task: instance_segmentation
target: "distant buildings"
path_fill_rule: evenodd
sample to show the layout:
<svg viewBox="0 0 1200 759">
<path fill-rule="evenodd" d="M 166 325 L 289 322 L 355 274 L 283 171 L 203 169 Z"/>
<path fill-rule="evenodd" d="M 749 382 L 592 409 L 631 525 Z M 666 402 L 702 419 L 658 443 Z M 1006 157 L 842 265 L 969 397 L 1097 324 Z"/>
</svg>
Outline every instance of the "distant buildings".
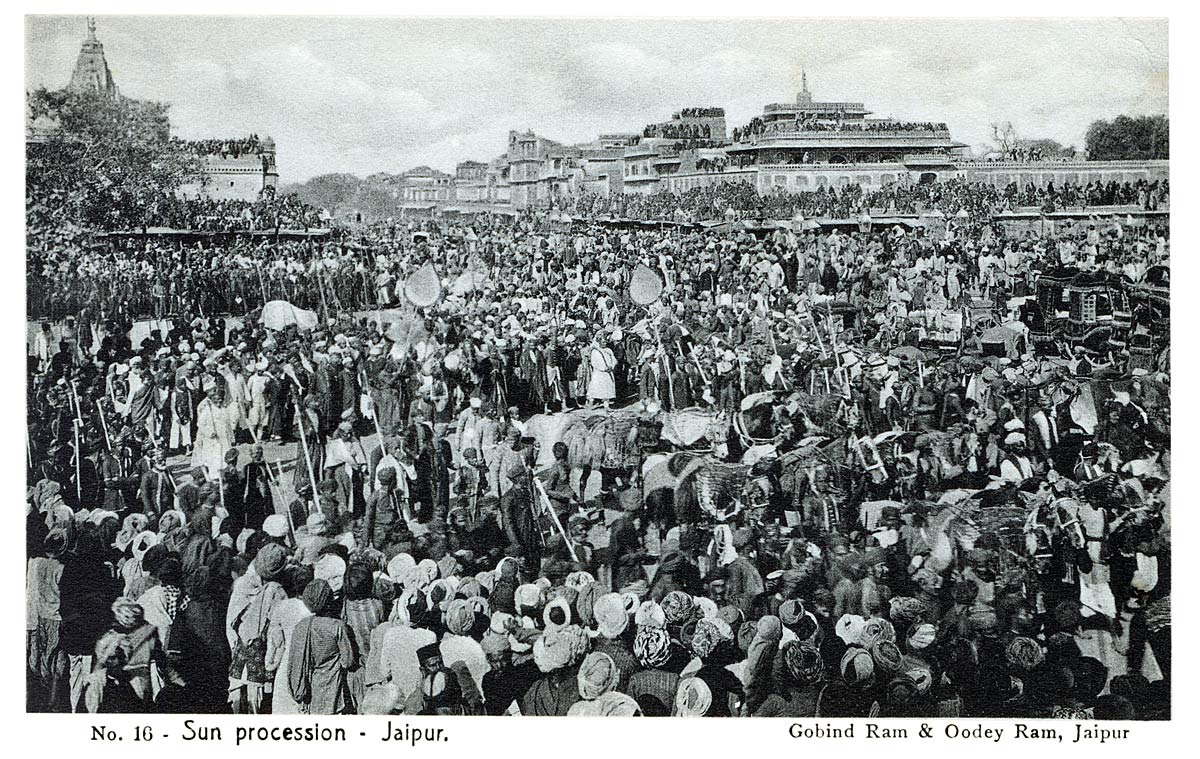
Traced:
<svg viewBox="0 0 1200 759">
<path fill-rule="evenodd" d="M 404 172 L 396 178 L 395 186 L 398 190 L 398 199 L 405 204 L 443 204 L 453 199 L 454 176 L 427 166 L 420 166 Z"/>
<path fill-rule="evenodd" d="M 647 124 L 640 133 L 607 133 L 586 144 L 566 145 L 530 131 L 510 131 L 505 152 L 488 162 L 469 160 L 458 164 L 453 175 L 423 165 L 397 175 L 376 174 L 365 181 L 388 206 L 403 208 L 480 204 L 509 205 L 515 208 L 563 208 L 579 196 L 688 191 L 720 183 L 749 181 L 761 192 L 804 191 L 855 184 L 874 189 L 893 183 L 930 182 L 961 176 L 1003 187 L 1012 182 L 1036 184 L 1166 178 L 1168 162 L 1002 161 L 968 161 L 960 153 L 967 146 L 953 140 L 945 123 L 873 118 L 862 102 L 814 100 L 804 72 L 795 102 L 769 104 L 748 124 L 729 130 L 723 107 L 684 107 L 664 121 Z M 253 199 L 278 182 L 275 144 L 270 138 L 192 141 L 203 157 L 205 180 L 185 187 L 182 192 L 217 198 Z M 68 88 L 121 97 L 89 17 L 88 30 Z M 28 141 L 42 141 L 54 124 L 28 123 Z"/>
<path fill-rule="evenodd" d="M 862 102 L 814 100 L 804 73 L 795 102 L 769 104 L 748 124 L 728 131 L 723 108 L 690 106 L 675 113 L 670 120 L 646 125 L 641 134 L 604 134 L 588 145 L 565 146 L 529 131 L 510 133 L 508 149 L 503 158 L 508 164 L 513 207 L 561 207 L 568 198 L 585 191 L 599 194 L 681 192 L 725 182 L 750 182 L 761 192 L 802 191 L 858 185 L 876 189 L 893 183 L 931 182 L 958 177 L 1005 186 L 1012 182 L 1041 185 L 1052 182 L 1129 181 L 1167 177 L 1167 161 L 1089 163 L 1082 161 L 981 162 L 965 160 L 961 154 L 966 145 L 953 140 L 946 124 L 933 121 L 915 122 L 874 118 Z"/>
</svg>

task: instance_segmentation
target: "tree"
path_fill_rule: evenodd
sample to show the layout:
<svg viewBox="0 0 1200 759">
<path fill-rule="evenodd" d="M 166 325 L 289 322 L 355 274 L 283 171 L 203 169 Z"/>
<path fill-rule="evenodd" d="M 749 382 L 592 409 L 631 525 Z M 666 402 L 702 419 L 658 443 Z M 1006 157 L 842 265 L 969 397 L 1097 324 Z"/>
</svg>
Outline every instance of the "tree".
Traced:
<svg viewBox="0 0 1200 759">
<path fill-rule="evenodd" d="M 1113 160 L 1145 160 L 1169 158 L 1169 121 L 1165 115 L 1143 116 L 1133 117 L 1121 115 L 1111 121 L 1097 120 L 1090 125 L 1086 137 L 1088 160 L 1096 161 Z"/>
<path fill-rule="evenodd" d="M 1039 151 L 1044 158 L 1068 158 L 1073 157 L 1076 151 L 1073 146 L 1065 146 L 1053 139 L 1042 138 L 1040 139 L 1022 139 L 1017 141 L 1017 147 L 1023 149 L 1031 151 Z"/>
<path fill-rule="evenodd" d="M 351 174 L 333 173 L 314 177 L 303 183 L 295 184 L 280 188 L 280 195 L 293 194 L 310 205 L 327 210 L 335 215 L 339 214 L 342 207 L 353 199 L 363 181 Z"/>
<path fill-rule="evenodd" d="M 200 160 L 171 139 L 167 104 L 121 97 L 113 98 L 99 92 L 42 89 L 27 94 L 27 114 L 32 123 L 43 125 L 44 140 L 27 144 L 27 195 L 41 210 L 60 217 L 59 221 L 105 226 L 124 225 L 140 226 L 158 198 L 175 192 L 184 182 L 204 177 Z"/>
<path fill-rule="evenodd" d="M 992 122 L 990 126 L 997 150 L 1006 154 L 1010 153 L 1016 146 L 1018 140 L 1015 128 L 1012 123 L 1008 121 L 1002 122 Z"/>
</svg>

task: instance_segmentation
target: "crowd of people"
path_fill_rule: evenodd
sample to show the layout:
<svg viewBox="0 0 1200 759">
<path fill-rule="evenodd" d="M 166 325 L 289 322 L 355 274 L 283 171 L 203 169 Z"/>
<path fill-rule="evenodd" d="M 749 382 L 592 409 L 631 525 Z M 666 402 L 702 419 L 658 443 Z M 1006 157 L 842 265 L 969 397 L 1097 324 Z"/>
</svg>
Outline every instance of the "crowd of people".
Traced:
<svg viewBox="0 0 1200 759">
<path fill-rule="evenodd" d="M 310 311 L 331 307 L 354 311 L 379 306 L 378 290 L 390 288 L 393 294 L 382 303 L 394 303 L 396 286 L 404 277 L 394 228 L 389 231 L 383 256 L 376 256 L 377 241 L 340 236 L 322 241 L 187 243 L 135 237 L 98 243 L 77 236 L 31 237 L 27 253 L 28 311 L 31 317 L 62 319 L 72 314 L 94 322 L 105 310 L 124 319 L 155 318 L 191 311 L 203 317 L 225 314 L 243 315 L 271 300 L 285 300 Z M 872 191 L 853 184 L 843 188 L 822 187 L 812 192 L 759 194 L 748 182 L 732 182 L 676 193 L 613 196 L 582 194 L 575 199 L 569 211 L 585 217 L 616 216 L 640 220 L 685 221 L 812 218 L 859 219 L 863 216 L 937 212 L 948 218 L 965 211 L 970 219 L 984 224 L 1003 211 L 1019 207 L 1135 204 L 1152 210 L 1170 202 L 1167 182 L 1114 183 L 1039 187 L 1011 185 L 1002 190 L 980 183 L 955 180 L 932 184 L 896 184 Z M 308 223 L 320 222 L 313 210 L 288 197 L 244 207 L 290 209 L 309 215 Z M 451 266 L 461 271 L 469 259 L 460 247 Z M 204 201 L 200 205 L 232 208 L 243 204 Z M 549 255 L 543 265 L 549 274 L 558 265 Z"/>
<path fill-rule="evenodd" d="M 623 199 L 622 214 L 654 219 L 685 207 L 698 218 L 767 211 L 775 218 L 856 213 L 877 205 L 944 209 L 935 227 L 750 229 L 616 226 L 601 222 L 595 200 L 568 229 L 535 214 L 359 227 L 316 243 L 84 244 L 30 245 L 28 272 L 33 323 L 28 362 L 27 663 L 29 708 L 33 711 L 749 717 L 937 716 L 1156 719 L 1170 715 L 1170 349 L 1136 357 L 1121 338 L 1072 344 L 1065 331 L 1037 347 L 1022 319 L 1041 272 L 1069 267 L 1133 287 L 1169 269 L 1170 235 L 1165 224 L 1093 219 L 1040 233 L 1013 231 L 994 215 L 1023 192 L 955 183 L 759 196 L 747 185 Z M 1165 191 L 1165 184 L 1100 190 L 1125 196 Z M 1154 327 L 1135 311 L 1130 330 Z"/>
<path fill-rule="evenodd" d="M 238 158 L 242 156 L 251 156 L 263 154 L 264 144 L 255 133 L 245 138 L 226 139 L 176 140 L 177 144 L 184 150 L 197 156 L 218 156 L 222 158 Z"/>
<path fill-rule="evenodd" d="M 745 141 L 768 134 L 781 132 L 945 132 L 949 129 L 945 123 L 937 122 L 913 122 L 894 120 L 847 119 L 840 117 L 830 119 L 812 114 L 798 113 L 793 120 L 779 119 L 767 122 L 761 117 L 754 117 L 746 126 L 733 129 L 733 139 L 735 143 Z"/>
<path fill-rule="evenodd" d="M 1012 183 L 1001 189 L 987 183 L 956 179 L 937 183 L 896 182 L 877 189 L 867 189 L 854 183 L 841 187 L 824 186 L 801 192 L 778 190 L 768 194 L 759 193 L 752 183 L 742 180 L 711 184 L 681 192 L 662 191 L 651 194 L 604 195 L 583 193 L 573 200 L 571 211 L 582 214 L 613 215 L 639 220 L 680 221 L 696 222 L 748 218 L 786 220 L 794 218 L 859 219 L 864 213 L 887 216 L 937 213 L 947 217 L 966 211 L 972 219 L 990 220 L 1007 211 L 1030 208 L 1046 212 L 1074 208 L 1127 205 L 1150 211 L 1169 207 L 1169 181 L 1106 182 L 1090 181 L 1085 185 L 1070 183 L 1040 185 Z"/>
<path fill-rule="evenodd" d="M 161 228 L 199 232 L 219 232 L 305 230 L 322 227 L 320 211 L 304 203 L 293 194 L 275 195 L 273 188 L 267 188 L 256 200 L 214 199 L 201 195 L 193 196 L 165 194 L 148 201 L 132 197 L 114 196 L 111 203 L 98 211 L 98 227 L 109 231 L 138 232 L 144 229 Z"/>
<path fill-rule="evenodd" d="M 723 118 L 725 114 L 724 108 L 720 107 L 688 107 L 674 114 L 672 118 L 675 120 L 679 120 L 683 118 Z"/>
<path fill-rule="evenodd" d="M 647 125 L 643 128 L 642 138 L 663 138 L 687 141 L 695 141 L 708 140 L 713 137 L 711 127 L 708 123 L 667 122 Z"/>
<path fill-rule="evenodd" d="M 996 160 L 1022 162 L 1030 162 L 1041 161 L 1045 159 L 1045 153 L 1040 147 L 1034 147 L 1017 146 L 1000 152 L 1002 154 L 991 160 Z"/>
</svg>

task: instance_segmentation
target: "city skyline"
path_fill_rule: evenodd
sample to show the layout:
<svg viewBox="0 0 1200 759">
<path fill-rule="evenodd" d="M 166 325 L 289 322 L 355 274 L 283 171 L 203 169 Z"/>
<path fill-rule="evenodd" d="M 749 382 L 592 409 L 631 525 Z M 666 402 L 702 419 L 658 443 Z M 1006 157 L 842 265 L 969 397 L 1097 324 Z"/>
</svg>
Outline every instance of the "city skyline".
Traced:
<svg viewBox="0 0 1200 759">
<path fill-rule="evenodd" d="M 450 173 L 461 160 L 487 161 L 504 152 L 509 130 L 530 130 L 563 143 L 587 142 L 601 133 L 635 132 L 688 106 L 723 106 L 730 132 L 760 113 L 764 103 L 794 100 L 803 68 L 816 99 L 863 101 L 876 116 L 947 122 L 955 139 L 973 147 L 990 140 L 990 121 L 1011 121 L 1023 138 L 1050 138 L 1082 148 L 1086 126 L 1095 119 L 1167 112 L 1167 21 L 1150 19 L 912 20 L 895 19 L 731 21 L 600 21 L 596 20 L 98 16 L 96 32 L 123 95 L 169 102 L 175 134 L 187 138 L 271 135 L 278 144 L 281 182 L 300 182 L 323 173 L 398 173 L 422 163 Z M 31 16 L 26 19 L 26 87 L 65 87 L 87 31 L 84 16 Z M 396 51 L 387 61 L 366 52 L 382 49 Z"/>
</svg>

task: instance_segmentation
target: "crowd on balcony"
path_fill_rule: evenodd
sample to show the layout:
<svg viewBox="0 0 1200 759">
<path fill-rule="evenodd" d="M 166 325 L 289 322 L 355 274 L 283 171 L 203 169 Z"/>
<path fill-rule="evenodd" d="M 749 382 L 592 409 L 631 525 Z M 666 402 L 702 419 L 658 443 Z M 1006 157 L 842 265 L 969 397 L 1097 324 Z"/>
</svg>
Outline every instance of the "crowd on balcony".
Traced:
<svg viewBox="0 0 1200 759">
<path fill-rule="evenodd" d="M 196 156 L 218 156 L 224 158 L 236 158 L 260 154 L 263 149 L 263 144 L 258 135 L 252 134 L 246 138 L 226 139 L 179 140 L 175 141 L 180 147 Z"/>
<path fill-rule="evenodd" d="M 719 107 L 689 107 L 681 110 L 673 115 L 673 120 L 678 120 L 682 118 L 723 118 L 725 114 L 724 108 Z"/>
<path fill-rule="evenodd" d="M 687 141 L 705 140 L 713 137 L 710 124 L 697 124 L 667 122 L 656 124 L 650 124 L 644 127 L 642 137 L 649 138 L 681 139 Z"/>
<path fill-rule="evenodd" d="M 732 165 L 730 161 L 727 157 L 720 157 L 718 158 L 701 158 L 696 161 L 695 166 L 697 171 L 709 173 L 718 173 L 726 171 Z"/>
<path fill-rule="evenodd" d="M 797 115 L 794 120 L 780 120 L 765 122 L 757 116 L 747 125 L 733 132 L 734 141 L 738 142 L 772 133 L 791 132 L 858 132 L 881 133 L 927 133 L 945 132 L 948 128 L 945 123 L 935 122 L 879 121 L 869 121 L 860 119 L 850 120 L 826 120 L 802 113 Z"/>
</svg>

